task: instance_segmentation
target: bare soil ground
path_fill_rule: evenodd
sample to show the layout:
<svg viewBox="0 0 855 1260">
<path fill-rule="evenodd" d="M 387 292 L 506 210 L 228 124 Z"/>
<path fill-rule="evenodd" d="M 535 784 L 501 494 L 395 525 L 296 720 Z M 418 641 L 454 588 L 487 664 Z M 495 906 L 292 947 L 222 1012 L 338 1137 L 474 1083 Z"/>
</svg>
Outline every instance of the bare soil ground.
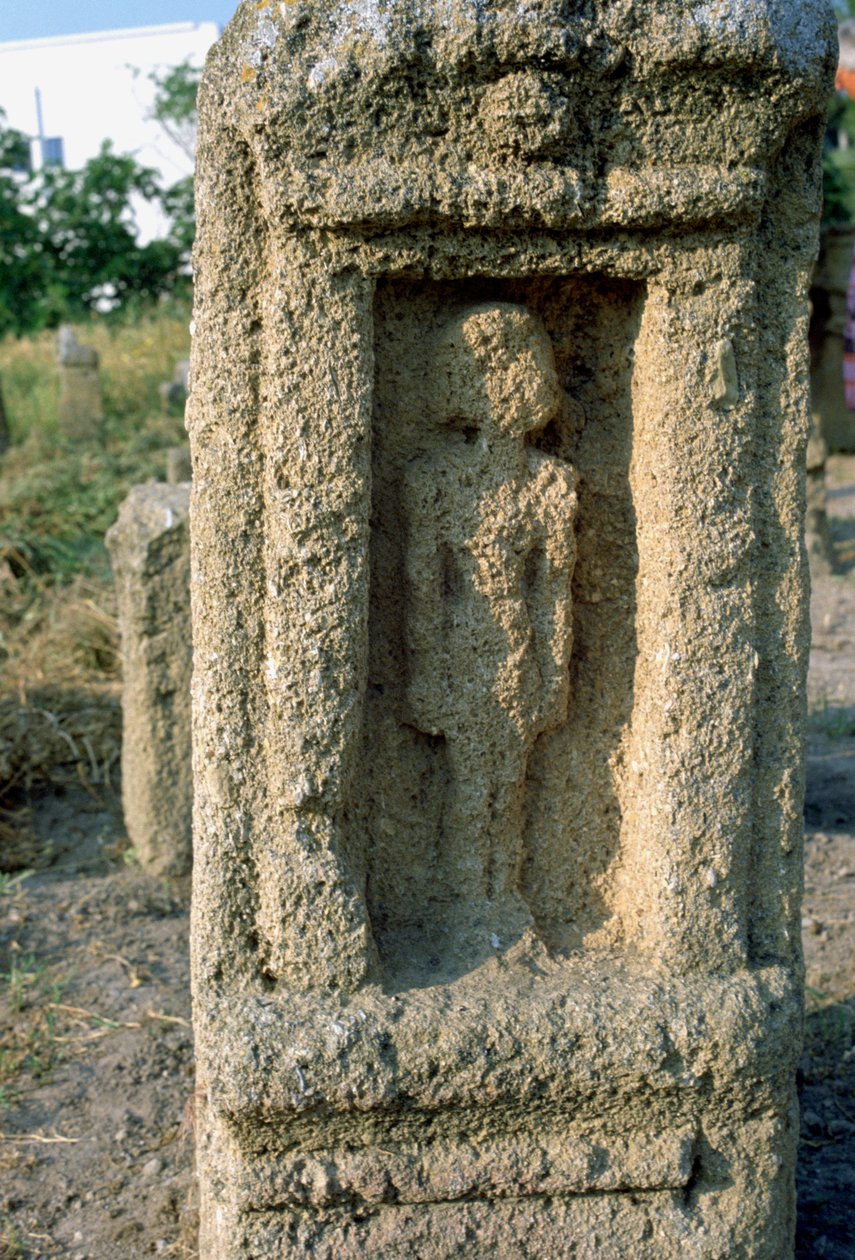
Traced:
<svg viewBox="0 0 855 1260">
<path fill-rule="evenodd" d="M 808 771 L 806 801 L 805 894 L 802 920 L 807 989 L 805 1047 L 801 1069 L 802 1128 L 798 1171 L 799 1217 L 796 1254 L 799 1260 L 855 1260 L 855 457 L 835 456 L 828 466 L 829 512 L 840 572 L 835 576 L 814 579 L 812 597 L 812 646 L 809 679 Z"/>
<path fill-rule="evenodd" d="M 51 865 L 22 879 L 0 878 L 0 1260 L 70 1257 L 74 1260 L 124 1260 L 151 1255 L 194 1257 L 195 1217 L 191 1190 L 193 1082 L 187 955 L 188 889 L 147 878 L 129 864 L 117 800 L 89 789 L 40 796 L 32 820 L 41 843 L 52 851 Z M 836 457 L 830 465 L 830 506 L 841 574 L 814 583 L 804 928 L 808 991 L 805 1050 L 802 1063 L 802 1140 L 799 1165 L 798 1260 L 855 1260 L 855 459 Z"/>
<path fill-rule="evenodd" d="M 187 951 L 189 890 L 147 878 L 122 861 L 123 832 L 117 810 L 104 807 L 81 791 L 41 799 L 35 811 L 35 829 L 54 845 L 55 861 L 49 869 L 10 886 L 0 900 L 0 969 L 8 978 L 0 1008 L 0 1199 L 0 1257 L 74 1257 L 78 1260 L 123 1260 L 150 1255 L 194 1257 L 195 1223 L 191 1200 L 193 1064 Z"/>
</svg>

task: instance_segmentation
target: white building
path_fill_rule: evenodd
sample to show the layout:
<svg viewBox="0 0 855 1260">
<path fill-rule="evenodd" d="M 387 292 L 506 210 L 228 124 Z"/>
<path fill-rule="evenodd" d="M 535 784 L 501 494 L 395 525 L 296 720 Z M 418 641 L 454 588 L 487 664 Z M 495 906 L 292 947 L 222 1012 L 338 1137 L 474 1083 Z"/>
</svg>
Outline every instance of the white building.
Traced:
<svg viewBox="0 0 855 1260">
<path fill-rule="evenodd" d="M 140 163 L 158 170 L 166 187 L 192 172 L 192 161 L 150 116 L 155 89 L 148 76 L 186 62 L 201 66 L 209 47 L 221 33 L 215 22 L 183 23 L 0 43 L 0 109 L 5 110 L 7 123 L 30 137 L 34 166 L 43 158 L 62 161 L 65 166 L 74 170 L 96 155 L 104 139 L 110 140 L 117 152 L 132 154 Z M 158 214 L 145 207 L 136 208 L 142 239 L 149 239 L 162 229 Z"/>
</svg>

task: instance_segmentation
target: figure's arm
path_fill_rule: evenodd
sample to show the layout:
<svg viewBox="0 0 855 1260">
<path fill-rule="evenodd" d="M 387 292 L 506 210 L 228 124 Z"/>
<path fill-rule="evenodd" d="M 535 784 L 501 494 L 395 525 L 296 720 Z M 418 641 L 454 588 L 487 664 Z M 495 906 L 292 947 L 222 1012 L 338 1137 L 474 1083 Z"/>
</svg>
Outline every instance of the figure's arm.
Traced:
<svg viewBox="0 0 855 1260">
<path fill-rule="evenodd" d="M 535 649 L 542 681 L 541 729 L 551 729 L 560 724 L 566 716 L 569 690 L 569 666 L 572 647 L 572 580 L 576 557 L 576 545 L 574 527 L 577 501 L 574 475 L 567 466 L 556 461 L 538 499 L 542 539 L 532 600 L 531 617 Z"/>
</svg>

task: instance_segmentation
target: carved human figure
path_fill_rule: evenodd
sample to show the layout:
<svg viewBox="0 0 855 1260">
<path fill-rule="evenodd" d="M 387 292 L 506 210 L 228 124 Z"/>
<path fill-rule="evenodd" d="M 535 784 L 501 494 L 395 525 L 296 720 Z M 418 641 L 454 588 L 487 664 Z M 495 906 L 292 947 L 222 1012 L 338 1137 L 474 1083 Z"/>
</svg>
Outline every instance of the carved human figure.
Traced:
<svg viewBox="0 0 855 1260">
<path fill-rule="evenodd" d="M 536 737 L 561 725 L 567 714 L 571 641 L 571 580 L 575 559 L 575 477 L 569 465 L 526 442 L 556 415 L 560 394 L 550 340 L 540 320 L 522 307 L 500 302 L 470 307 L 446 325 L 437 340 L 432 365 L 432 412 L 441 429 L 433 449 L 413 459 L 406 472 L 407 682 L 408 720 L 420 731 L 445 739 L 449 779 L 442 823 L 442 846 L 454 895 L 451 925 L 482 940 L 523 929 L 531 920 L 518 892 L 523 843 L 526 768 Z"/>
</svg>

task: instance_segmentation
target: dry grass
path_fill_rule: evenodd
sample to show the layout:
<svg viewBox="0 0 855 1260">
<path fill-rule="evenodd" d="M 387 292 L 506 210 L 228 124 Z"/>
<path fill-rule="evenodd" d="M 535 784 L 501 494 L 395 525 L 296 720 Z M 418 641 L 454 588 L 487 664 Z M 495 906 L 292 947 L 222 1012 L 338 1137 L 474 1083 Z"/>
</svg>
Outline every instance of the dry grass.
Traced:
<svg viewBox="0 0 855 1260">
<path fill-rule="evenodd" d="M 51 862 L 50 843 L 29 824 L 40 794 L 55 788 L 83 788 L 101 804 L 114 804 L 120 781 L 121 726 L 119 661 L 115 595 L 102 538 L 132 484 L 164 476 L 167 449 L 184 441 L 182 418 L 161 413 L 157 388 L 189 350 L 188 313 L 162 311 L 122 327 L 97 321 L 77 329 L 78 338 L 100 352 L 106 419 L 97 441 L 71 442 L 61 436 L 57 420 L 58 380 L 52 335 L 0 343 L 0 374 L 13 445 L 0 462 L 0 901 L 25 916 L 17 901 L 28 872 Z M 0 963 L 0 1120 L 20 1095 L 112 1037 L 133 1036 L 138 1023 L 163 1031 L 180 1017 L 148 1006 L 136 1021 L 104 1005 L 102 992 L 85 998 L 63 992 L 69 980 L 68 957 L 37 957 L 17 947 L 15 934 Z M 32 1132 L 0 1134 L 0 1182 L 9 1158 L 20 1168 L 41 1146 L 71 1142 L 80 1135 L 52 1123 Z M 39 1224 L 4 1216 L 0 1203 L 0 1260 L 39 1255 L 56 1246 Z M 166 1253 L 187 1260 L 197 1255 L 195 1202 L 191 1197 L 181 1212 L 180 1235 Z M 130 989 L 141 984 L 135 965 L 117 957 L 127 968 Z"/>
<path fill-rule="evenodd" d="M 97 319 L 76 328 L 80 340 L 100 350 L 105 412 L 101 433 L 86 441 L 72 441 L 59 432 L 57 413 L 59 386 L 53 333 L 0 342 L 0 376 L 12 443 L 0 466 L 0 553 L 17 577 L 28 571 L 65 583 L 77 573 L 104 576 L 107 568 L 102 536 L 115 518 L 118 506 L 132 485 L 165 475 L 166 449 L 184 441 L 183 417 L 161 412 L 157 385 L 173 375 L 175 362 L 189 354 L 188 311 L 176 310 L 147 315 L 123 326 Z"/>
<path fill-rule="evenodd" d="M 56 787 L 82 786 L 100 803 L 105 805 L 118 786 L 121 739 L 121 716 L 119 686 L 115 683 L 76 688 L 53 685 L 0 696 L 0 871 L 13 871 L 47 864 L 51 857 L 31 826 L 29 793 Z"/>
<path fill-rule="evenodd" d="M 132 416 L 155 415 L 159 408 L 157 388 L 161 381 L 171 379 L 176 361 L 187 357 L 189 352 L 188 315 L 186 309 L 179 308 L 144 315 L 130 323 L 118 323 L 96 318 L 74 326 L 80 342 L 94 346 L 99 351 L 105 410 L 109 421 Z M 55 333 L 45 332 L 33 336 L 0 342 L 0 375 L 13 444 L 21 444 L 32 435 L 54 437 L 58 432 L 57 413 L 59 382 L 55 351 Z"/>
<path fill-rule="evenodd" d="M 0 641 L 3 657 L 5 689 L 20 695 L 24 690 L 61 681 L 75 687 L 116 677 L 119 669 L 119 649 L 114 590 L 110 582 L 77 576 L 64 586 L 33 578 L 26 581 L 16 580 L 7 566 L 5 573 L 0 569 Z"/>
<path fill-rule="evenodd" d="M 75 329 L 80 340 L 99 350 L 106 420 L 97 441 L 73 443 L 59 435 L 57 416 L 59 386 L 53 333 L 0 342 L 0 377 L 13 442 L 0 467 L 0 870 L 12 871 L 43 864 L 51 855 L 40 852 L 29 824 L 29 795 L 49 788 L 82 786 L 100 801 L 110 797 L 118 786 L 121 731 L 118 643 L 114 593 L 102 539 L 131 485 L 165 475 L 165 450 L 183 440 L 182 418 L 160 412 L 157 384 L 172 377 L 175 362 L 189 354 L 188 311 L 160 310 L 124 324 L 95 319 Z"/>
<path fill-rule="evenodd" d="M 8 565 L 0 575 L 2 645 L 4 650 L 4 686 L 0 694 L 0 869 L 10 871 L 43 864 L 50 856 L 41 851 L 29 823 L 28 794 L 56 786 L 82 786 L 99 799 L 112 794 L 117 782 L 121 740 L 120 689 L 118 678 L 118 637 L 112 587 L 79 577 L 62 587 L 30 576 L 17 580 Z"/>
<path fill-rule="evenodd" d="M 118 688 L 114 685 L 76 689 L 54 686 L 28 691 L 16 699 L 8 696 L 0 700 L 0 776 L 8 786 L 7 790 L 20 789 L 30 791 L 37 787 L 82 785 L 97 797 L 99 788 L 113 791 L 113 772 L 120 755 L 120 710 Z"/>
<path fill-rule="evenodd" d="M 0 870 L 11 871 L 43 865 L 51 857 L 40 845 L 30 824 L 29 794 L 44 788 L 82 784 L 93 796 L 110 795 L 117 779 L 121 737 L 118 671 L 118 637 L 112 588 L 80 577 L 63 587 L 30 577 L 16 580 L 8 563 L 0 573 L 0 633 L 4 659 L 4 685 L 0 695 Z"/>
</svg>

